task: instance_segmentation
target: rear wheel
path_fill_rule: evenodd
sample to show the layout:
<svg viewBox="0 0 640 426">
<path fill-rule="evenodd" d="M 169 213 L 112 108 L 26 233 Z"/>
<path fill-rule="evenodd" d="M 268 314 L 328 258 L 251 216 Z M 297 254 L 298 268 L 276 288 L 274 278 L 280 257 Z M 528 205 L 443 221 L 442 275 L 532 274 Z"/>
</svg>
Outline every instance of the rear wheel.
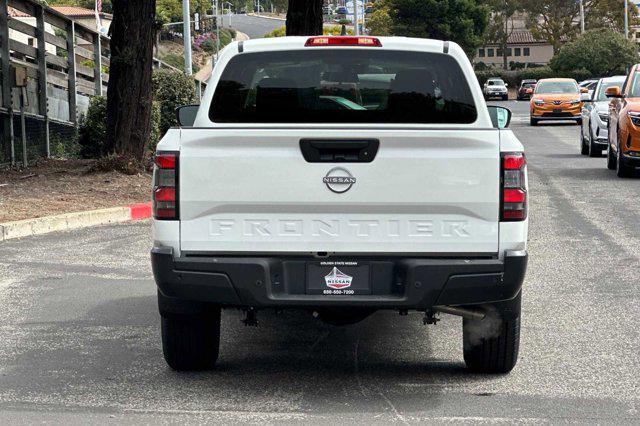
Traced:
<svg viewBox="0 0 640 426">
<path fill-rule="evenodd" d="M 180 371 L 205 370 L 213 368 L 217 360 L 219 352 L 220 330 L 221 315 L 219 307 L 204 315 L 170 315 L 161 317 L 161 326 L 162 342 L 164 357 L 167 363 L 172 369 Z"/>
<path fill-rule="evenodd" d="M 590 127 L 589 130 L 589 146 L 588 153 L 590 157 L 601 157 L 602 155 L 602 148 L 595 144 L 593 135 Z"/>
<path fill-rule="evenodd" d="M 583 155 L 587 155 L 589 152 L 588 145 L 587 147 L 587 142 L 584 137 L 583 129 L 581 127 L 579 137 L 581 148 L 581 154 Z"/>
<path fill-rule="evenodd" d="M 617 147 L 616 164 L 616 173 L 618 177 L 623 178 L 630 177 L 634 169 L 625 163 L 623 159 L 622 154 L 621 144 L 619 142 Z"/>
<path fill-rule="evenodd" d="M 483 320 L 463 319 L 463 350 L 465 363 L 470 371 L 477 373 L 509 373 L 515 365 L 518 357 L 520 336 L 520 316 L 521 298 L 519 294 L 514 300 L 485 306 L 486 316 Z"/>
</svg>

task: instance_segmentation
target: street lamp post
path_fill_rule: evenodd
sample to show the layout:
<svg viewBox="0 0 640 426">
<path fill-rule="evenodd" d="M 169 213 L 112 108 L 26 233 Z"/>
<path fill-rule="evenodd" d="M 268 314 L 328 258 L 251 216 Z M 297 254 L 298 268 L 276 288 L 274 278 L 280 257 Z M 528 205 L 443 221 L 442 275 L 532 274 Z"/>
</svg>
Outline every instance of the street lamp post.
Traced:
<svg viewBox="0 0 640 426">
<path fill-rule="evenodd" d="M 628 0 L 624 0 L 624 34 L 626 39 L 628 39 L 629 35 L 628 16 Z"/>
<path fill-rule="evenodd" d="M 189 0 L 183 0 L 183 36 L 185 56 L 185 71 L 187 75 L 192 75 L 192 65 L 191 42 L 191 38 L 190 25 L 191 21 L 190 16 L 190 9 Z"/>
<path fill-rule="evenodd" d="M 580 17 L 581 33 L 584 33 L 585 31 L 585 22 L 584 9 L 583 0 L 580 0 L 579 7 L 580 5 Z"/>
<path fill-rule="evenodd" d="M 354 10 L 353 15 L 354 13 L 354 33 L 356 36 L 360 35 L 359 27 L 358 22 L 359 21 L 358 14 L 358 7 L 357 0 L 353 0 L 353 4 Z"/>
</svg>

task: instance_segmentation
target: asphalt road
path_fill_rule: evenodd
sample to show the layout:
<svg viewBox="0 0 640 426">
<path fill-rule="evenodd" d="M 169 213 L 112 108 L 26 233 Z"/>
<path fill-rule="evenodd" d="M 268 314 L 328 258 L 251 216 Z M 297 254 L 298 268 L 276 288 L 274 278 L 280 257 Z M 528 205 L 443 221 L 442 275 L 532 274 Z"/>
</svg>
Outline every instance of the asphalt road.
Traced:
<svg viewBox="0 0 640 426">
<path fill-rule="evenodd" d="M 246 34 L 251 38 L 260 38 L 264 36 L 264 34 L 281 27 L 285 24 L 284 20 L 274 19 L 240 14 L 223 17 L 223 25 L 226 27 L 230 27 Z"/>
<path fill-rule="evenodd" d="M 638 268 L 640 257 L 640 179 L 618 179 L 605 168 L 605 160 L 580 156 L 575 125 L 556 124 L 530 128 L 526 122 L 526 103 L 507 102 L 515 111 L 513 129 L 525 144 L 529 163 L 531 196 L 530 265 L 525 285 L 520 363 L 507 376 L 483 376 L 466 373 L 462 359 L 461 319 L 447 316 L 436 326 L 422 326 L 420 314 L 403 317 L 391 312 L 379 313 L 354 326 L 330 327 L 301 312 L 261 315 L 259 328 L 244 328 L 237 312 L 225 311 L 219 368 L 214 372 L 181 374 L 166 368 L 160 349 L 159 322 L 148 256 L 151 239 L 149 223 L 115 225 L 0 243 L 0 424 L 47 422 L 71 424 L 88 422 L 133 423 L 211 422 L 238 423 L 365 423 L 369 424 L 425 422 L 561 422 L 631 424 L 640 422 L 639 328 L 640 292 Z"/>
</svg>

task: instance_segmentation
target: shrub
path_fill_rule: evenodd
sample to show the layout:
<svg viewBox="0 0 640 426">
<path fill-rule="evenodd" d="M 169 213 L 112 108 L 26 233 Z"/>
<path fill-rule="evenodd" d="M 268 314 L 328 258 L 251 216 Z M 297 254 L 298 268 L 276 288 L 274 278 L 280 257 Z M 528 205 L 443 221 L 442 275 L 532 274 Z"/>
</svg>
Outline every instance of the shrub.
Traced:
<svg viewBox="0 0 640 426">
<path fill-rule="evenodd" d="M 80 118 L 78 134 L 77 148 L 74 148 L 74 140 L 52 140 L 52 153 L 55 156 L 73 156 L 78 155 L 83 158 L 98 158 L 108 154 L 105 149 L 106 133 L 107 109 L 107 102 L 105 97 L 101 96 L 93 96 L 90 100 L 89 107 L 86 114 Z M 161 136 L 160 127 L 161 108 L 158 102 L 154 101 L 152 106 L 151 125 L 151 129 L 149 143 L 149 147 L 154 149 Z"/>
<path fill-rule="evenodd" d="M 50 135 L 50 152 L 52 157 L 57 158 L 76 158 L 80 155 L 81 147 L 78 141 L 78 132 L 76 131 L 69 137 L 62 137 L 64 136 L 54 134 Z"/>
<path fill-rule="evenodd" d="M 96 158 L 102 156 L 105 151 L 107 106 L 106 97 L 100 96 L 93 96 L 90 100 L 89 106 L 86 114 L 81 117 L 79 127 L 79 137 L 78 142 L 80 146 L 80 156 L 84 158 Z"/>
<path fill-rule="evenodd" d="M 283 26 L 281 27 L 276 29 L 269 32 L 264 35 L 265 38 L 280 37 L 284 37 L 286 34 L 286 28 L 287 27 Z"/>
<path fill-rule="evenodd" d="M 196 103 L 195 84 L 193 78 L 182 73 L 176 72 L 169 70 L 156 70 L 153 75 L 152 86 L 154 100 L 159 103 L 160 112 L 159 129 L 160 135 L 163 135 L 169 128 L 178 124 L 175 115 L 176 108 L 180 106 Z"/>
</svg>

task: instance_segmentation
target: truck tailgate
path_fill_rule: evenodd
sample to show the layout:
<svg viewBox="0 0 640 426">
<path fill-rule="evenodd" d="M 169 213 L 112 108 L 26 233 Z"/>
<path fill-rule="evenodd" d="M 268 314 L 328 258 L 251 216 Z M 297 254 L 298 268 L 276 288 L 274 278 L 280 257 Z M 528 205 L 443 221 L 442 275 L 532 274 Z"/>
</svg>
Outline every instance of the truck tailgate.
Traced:
<svg viewBox="0 0 640 426">
<path fill-rule="evenodd" d="M 180 245 L 182 251 L 203 252 L 308 253 L 419 253 L 423 254 L 494 253 L 498 251 L 499 184 L 500 176 L 498 131 L 490 129 L 388 129 L 264 128 L 243 128 L 181 129 L 179 180 Z M 373 139 L 380 141 L 376 158 L 370 162 L 308 162 L 302 155 L 300 139 L 319 137 L 338 140 Z M 327 185 L 327 176 L 350 176 L 352 184 Z M 330 190 L 329 186 L 339 189 L 340 193 Z"/>
</svg>

